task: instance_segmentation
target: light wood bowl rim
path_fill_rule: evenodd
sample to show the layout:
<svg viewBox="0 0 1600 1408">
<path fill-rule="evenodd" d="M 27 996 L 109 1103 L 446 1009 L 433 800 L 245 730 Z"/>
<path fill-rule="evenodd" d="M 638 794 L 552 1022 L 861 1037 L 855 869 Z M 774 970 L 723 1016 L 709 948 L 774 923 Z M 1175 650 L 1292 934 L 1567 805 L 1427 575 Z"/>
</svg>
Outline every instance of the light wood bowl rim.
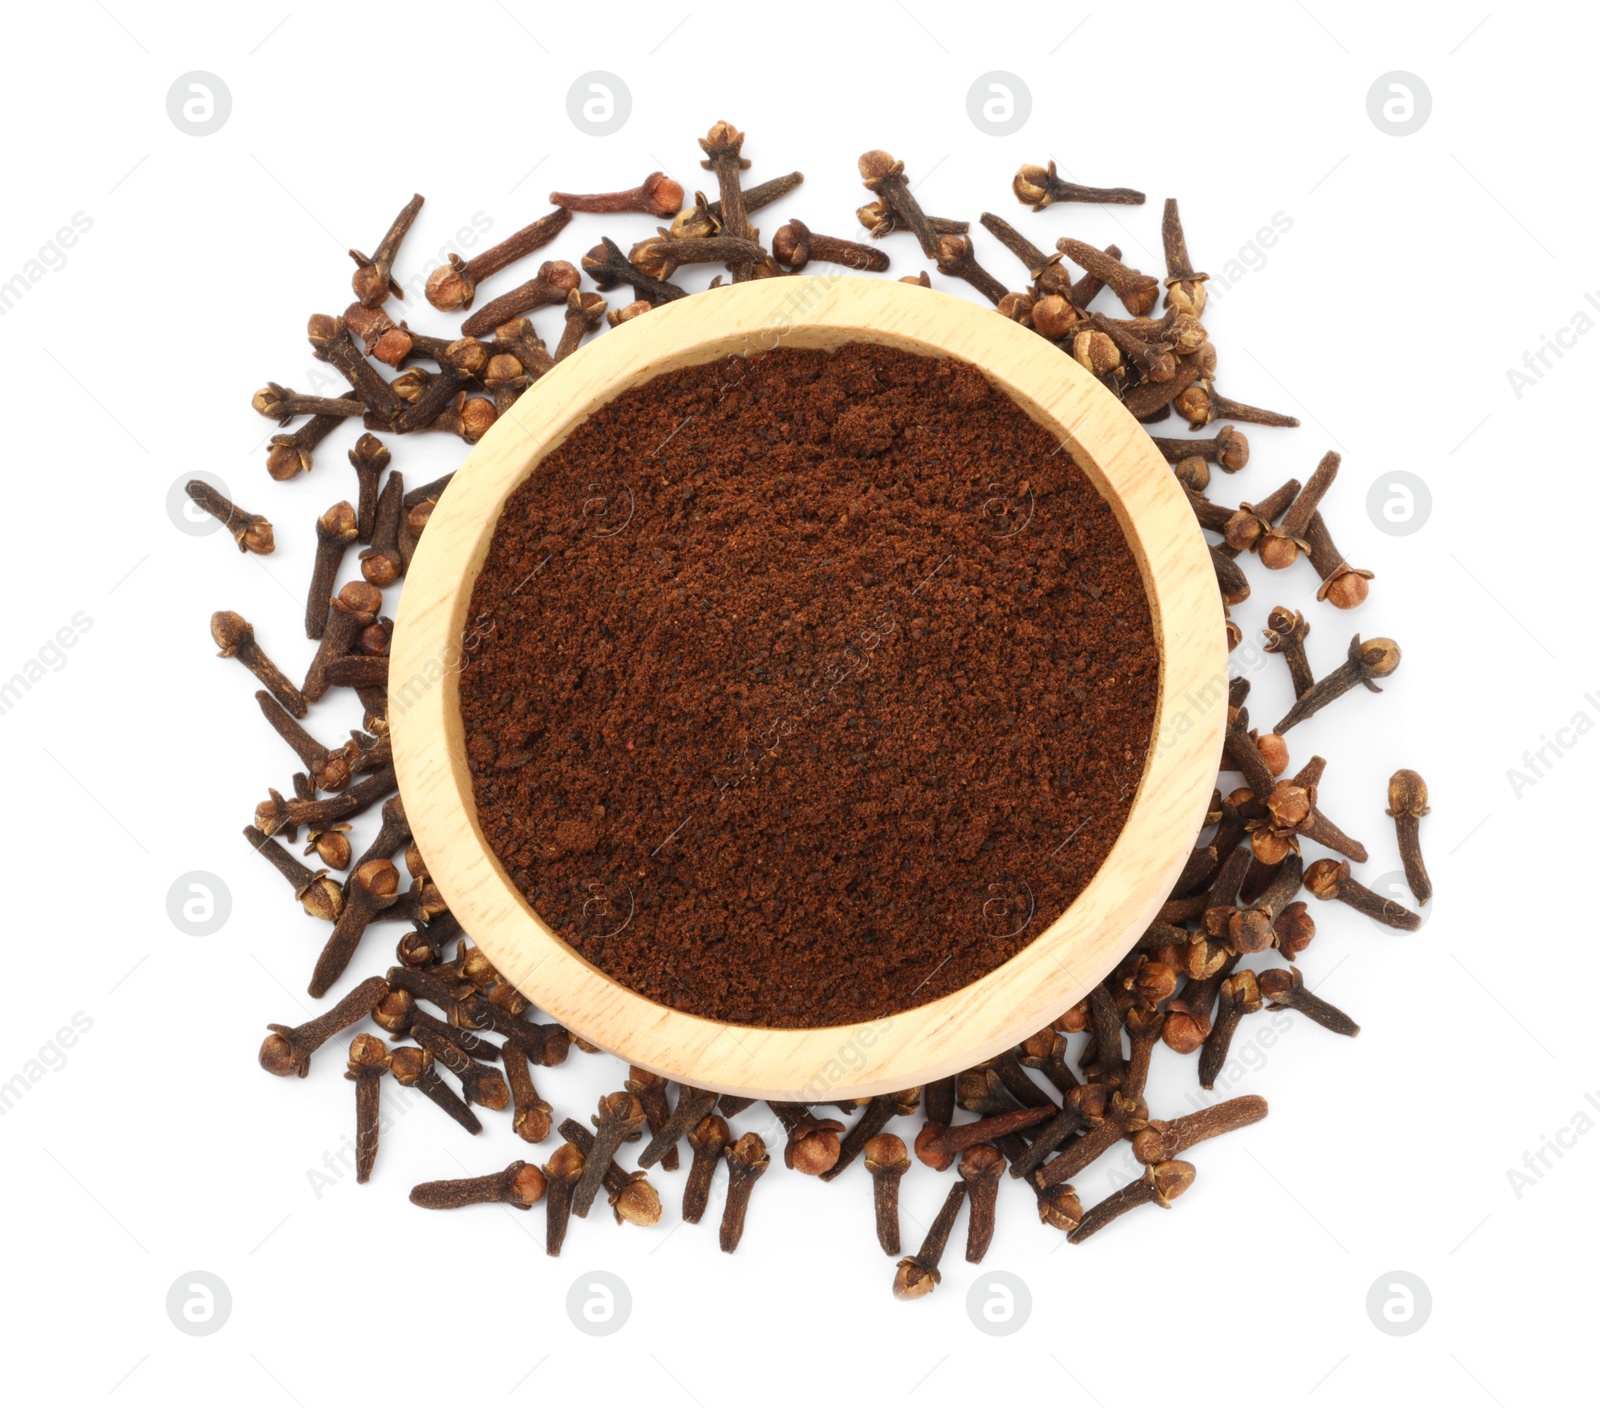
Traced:
<svg viewBox="0 0 1600 1408">
<path fill-rule="evenodd" d="M 753 282 L 690 296 L 609 331 L 540 379 L 471 451 L 436 508 L 407 572 L 394 634 L 390 670 L 390 721 L 396 769 L 411 829 L 439 888 L 467 934 L 529 999 L 579 1036 L 632 1063 L 681 1082 L 757 1098 L 816 1101 L 854 1098 L 916 1086 L 969 1067 L 1048 1025 L 1111 970 L 1153 918 L 1195 841 L 1215 783 L 1226 716 L 1227 661 L 1221 605 L 1204 540 L 1175 478 L 1143 428 L 1083 368 L 1034 333 L 969 301 L 890 280 L 825 274 Z M 525 902 L 481 836 L 465 756 L 457 673 L 470 594 L 504 502 L 544 456 L 599 406 L 623 391 L 670 369 L 778 346 L 834 346 L 863 340 L 970 362 L 1060 438 L 1114 508 L 1145 577 L 1163 667 L 1156 733 L 1126 824 L 1103 865 L 1073 905 L 1013 959 L 958 992 L 876 1021 L 800 1031 L 736 1026 L 668 1009 L 624 987 L 569 949 Z"/>
</svg>

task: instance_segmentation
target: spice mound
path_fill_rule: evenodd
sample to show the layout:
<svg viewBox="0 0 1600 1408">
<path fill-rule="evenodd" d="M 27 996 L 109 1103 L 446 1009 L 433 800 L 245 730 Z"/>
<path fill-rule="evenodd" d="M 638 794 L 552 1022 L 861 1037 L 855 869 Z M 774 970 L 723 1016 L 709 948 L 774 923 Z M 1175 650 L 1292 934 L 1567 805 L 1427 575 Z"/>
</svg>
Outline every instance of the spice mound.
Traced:
<svg viewBox="0 0 1600 1408">
<path fill-rule="evenodd" d="M 1035 939 L 1084 889 L 1118 838 L 1144 767 L 1159 691 L 1159 660 L 1141 574 L 1111 508 L 1053 437 L 968 364 L 855 343 L 830 352 L 785 348 L 666 373 L 615 398 L 576 429 L 507 500 L 473 593 L 460 703 L 482 834 L 530 904 L 581 955 L 633 991 L 683 1012 L 744 1025 L 805 1028 L 870 1020 L 948 995 L 990 972 Z"/>
</svg>

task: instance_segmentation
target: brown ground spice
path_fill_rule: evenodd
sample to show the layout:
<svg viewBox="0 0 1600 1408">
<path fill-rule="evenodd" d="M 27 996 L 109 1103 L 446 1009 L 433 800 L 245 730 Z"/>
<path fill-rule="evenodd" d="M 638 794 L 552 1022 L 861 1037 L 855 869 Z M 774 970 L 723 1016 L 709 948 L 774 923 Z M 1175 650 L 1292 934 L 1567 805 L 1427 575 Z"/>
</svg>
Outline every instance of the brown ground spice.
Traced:
<svg viewBox="0 0 1600 1408">
<path fill-rule="evenodd" d="M 969 365 L 859 343 L 831 353 L 787 348 L 667 374 L 617 398 L 572 434 L 509 499 L 474 591 L 461 699 L 480 826 L 521 892 L 580 954 L 634 990 L 682 1011 L 752 1026 L 808 1027 L 865 1020 L 921 1004 L 967 985 L 1016 954 L 1068 906 L 1096 871 L 1122 828 L 1152 734 L 1160 672 L 1143 582 L 1112 511 L 1058 443 Z"/>
</svg>

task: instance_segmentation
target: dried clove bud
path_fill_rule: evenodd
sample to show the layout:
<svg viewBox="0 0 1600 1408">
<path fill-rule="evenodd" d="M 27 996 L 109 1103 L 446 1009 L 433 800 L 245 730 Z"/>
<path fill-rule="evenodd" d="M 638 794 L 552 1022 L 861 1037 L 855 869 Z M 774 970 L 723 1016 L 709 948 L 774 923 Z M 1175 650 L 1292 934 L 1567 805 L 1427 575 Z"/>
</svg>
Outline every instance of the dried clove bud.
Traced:
<svg viewBox="0 0 1600 1408">
<path fill-rule="evenodd" d="M 1264 1119 L 1269 1111 L 1267 1101 L 1260 1096 L 1248 1095 L 1218 1103 L 1171 1121 L 1153 1121 L 1135 1136 L 1132 1143 L 1133 1153 L 1143 1164 L 1152 1165 L 1173 1159 L 1198 1143 L 1239 1129 Z"/>
<path fill-rule="evenodd" d="M 548 1196 L 546 1211 L 546 1251 L 549 1256 L 560 1256 L 569 1222 L 572 1190 L 584 1169 L 586 1161 L 583 1152 L 575 1144 L 568 1142 L 558 1147 L 549 1162 L 543 1166 Z"/>
<path fill-rule="evenodd" d="M 1202 1087 L 1209 1090 L 1224 1067 L 1236 1028 L 1243 1015 L 1260 1011 L 1263 1002 L 1254 972 L 1247 970 L 1227 977 L 1220 986 L 1218 1016 L 1203 1046 L 1199 1068 L 1199 1081 Z"/>
<path fill-rule="evenodd" d="M 1284 606 L 1276 606 L 1269 612 L 1267 626 L 1262 633 L 1265 639 L 1264 648 L 1268 653 L 1282 653 L 1288 667 L 1296 700 L 1302 697 L 1312 688 L 1315 681 L 1307 656 L 1304 644 L 1310 628 L 1303 615 Z"/>
<path fill-rule="evenodd" d="M 879 1244 L 886 1255 L 897 1256 L 900 1251 L 900 1230 L 898 1206 L 899 1181 L 912 1165 L 904 1141 L 894 1134 L 878 1134 L 868 1140 L 863 1151 L 864 1164 L 873 1181 L 875 1218 Z"/>
<path fill-rule="evenodd" d="M 1192 1185 L 1196 1171 L 1193 1165 L 1178 1159 L 1146 1166 L 1142 1179 L 1129 1184 L 1087 1211 L 1078 1227 L 1068 1234 L 1068 1241 L 1075 1245 L 1085 1240 L 1123 1214 L 1150 1203 L 1165 1209 Z"/>
<path fill-rule="evenodd" d="M 418 1184 L 411 1190 L 410 1201 L 419 1207 L 436 1210 L 453 1210 L 479 1203 L 500 1202 L 524 1210 L 532 1209 L 545 1195 L 546 1177 L 537 1165 L 516 1159 L 500 1172 L 473 1178 L 447 1180 Z"/>
<path fill-rule="evenodd" d="M 773 238 L 773 254 L 779 263 L 794 272 L 802 270 L 812 261 L 834 264 L 861 271 L 880 273 L 886 272 L 890 265 L 889 257 L 880 250 L 836 237 L 813 233 L 805 223 L 797 219 L 793 219 L 778 229 Z"/>
<path fill-rule="evenodd" d="M 651 172 L 638 187 L 625 191 L 588 195 L 553 192 L 548 196 L 551 204 L 571 212 L 599 214 L 637 212 L 660 218 L 676 216 L 683 206 L 684 192 L 681 185 L 660 171 Z"/>
<path fill-rule="evenodd" d="M 1307 868 L 1304 876 L 1305 886 L 1318 900 L 1339 900 L 1364 915 L 1397 930 L 1413 932 L 1421 928 L 1422 917 L 1395 901 L 1371 890 L 1352 878 L 1349 861 L 1320 859 Z"/>
<path fill-rule="evenodd" d="M 541 1098 L 534 1083 L 527 1053 L 519 1041 L 513 1040 L 507 1042 L 500 1052 L 514 1108 L 513 1129 L 527 1143 L 541 1143 L 550 1133 L 552 1108 L 548 1101 Z"/>
<path fill-rule="evenodd" d="M 1037 1208 L 1041 1222 L 1057 1230 L 1069 1233 L 1073 1231 L 1081 1224 L 1083 1213 L 1081 1201 L 1070 1183 L 1038 1191 Z"/>
<path fill-rule="evenodd" d="M 1168 197 L 1164 206 L 1162 229 L 1164 257 L 1167 269 L 1166 302 L 1168 309 L 1197 317 L 1204 309 L 1207 297 L 1204 285 L 1209 275 L 1196 272 L 1190 260 L 1176 200 Z"/>
<path fill-rule="evenodd" d="M 559 209 L 522 228 L 503 241 L 466 261 L 451 252 L 448 264 L 433 271 L 426 282 L 425 295 L 431 305 L 444 313 L 471 307 L 480 282 L 551 242 L 570 223 L 571 211 Z M 491 328 L 515 314 L 508 314 L 486 325 Z"/>
<path fill-rule="evenodd" d="M 697 238 L 711 236 L 722 232 L 724 227 L 721 200 L 707 203 L 704 196 L 697 193 L 694 207 L 681 213 L 674 220 L 669 233 L 675 238 Z M 742 190 L 745 215 L 751 214 L 790 193 L 804 181 L 803 173 L 797 171 Z"/>
<path fill-rule="evenodd" d="M 726 1120 L 716 1114 L 708 1114 L 695 1125 L 688 1135 L 691 1151 L 691 1164 L 684 1188 L 682 1212 L 684 1221 L 698 1224 L 706 1208 L 715 1169 L 732 1140 Z"/>
<path fill-rule="evenodd" d="M 1232 473 L 1244 468 L 1249 460 L 1249 444 L 1246 436 L 1231 426 L 1225 425 L 1210 439 L 1152 437 L 1155 446 L 1170 463 L 1196 456 L 1228 473 Z"/>
<path fill-rule="evenodd" d="M 735 239 L 754 242 L 757 234 L 749 221 L 740 174 L 751 165 L 742 155 L 743 133 L 723 119 L 713 124 L 699 144 L 707 157 L 700 165 L 715 175 L 718 185 L 721 210 L 720 220 L 726 234 Z M 733 283 L 746 282 L 753 276 L 756 261 L 744 259 L 731 263 Z"/>
<path fill-rule="evenodd" d="M 256 642 L 251 624 L 235 611 L 219 611 L 212 614 L 210 625 L 213 638 L 221 658 L 237 658 L 266 688 L 277 701 L 296 719 L 304 718 L 308 711 L 307 697 L 289 681 Z"/>
<path fill-rule="evenodd" d="M 939 255 L 938 236 L 912 192 L 904 174 L 904 165 L 882 149 L 865 152 L 859 159 L 858 166 L 863 185 L 875 194 L 897 223 L 913 232 L 927 258 L 934 259 Z"/>
<path fill-rule="evenodd" d="M 1007 295 L 1007 288 L 977 262 L 972 242 L 969 237 L 962 235 L 944 235 L 938 237 L 935 254 L 937 266 L 942 273 L 963 280 L 996 305 Z"/>
<path fill-rule="evenodd" d="M 276 1024 L 269 1025 L 270 1036 L 263 1040 L 258 1060 L 263 1069 L 277 1076 L 297 1075 L 303 1078 L 307 1074 L 310 1057 L 322 1044 L 353 1024 L 366 1018 L 375 1003 L 388 992 L 388 986 L 384 979 L 375 977 L 364 981 L 323 1014 L 293 1028 Z"/>
<path fill-rule="evenodd" d="M 309 419 L 292 434 L 273 436 L 269 443 L 266 466 L 269 477 L 276 481 L 283 482 L 311 469 L 315 447 L 343 423 L 344 415 L 318 414 Z M 365 414 L 367 407 L 353 391 L 338 399 L 352 404 L 351 414 Z"/>
<path fill-rule="evenodd" d="M 392 267 L 401 243 L 424 203 L 424 198 L 416 193 L 397 215 L 370 259 L 355 249 L 348 250 L 357 267 L 352 277 L 352 288 L 361 304 L 368 307 L 379 307 L 391 294 L 397 298 L 404 298 L 403 290 L 392 275 Z"/>
<path fill-rule="evenodd" d="M 480 1134 L 482 1126 L 474 1113 L 442 1079 L 434 1068 L 432 1055 L 419 1047 L 398 1047 L 391 1053 L 390 1072 L 403 1087 L 418 1089 L 432 1102 L 471 1134 Z"/>
<path fill-rule="evenodd" d="M 1318 712 L 1358 684 L 1375 693 L 1383 692 L 1374 682 L 1392 675 L 1401 661 L 1401 651 L 1396 642 L 1388 638 L 1372 638 L 1363 642 L 1358 634 L 1352 637 L 1345 662 L 1310 687 L 1273 729 L 1279 735 Z"/>
<path fill-rule="evenodd" d="M 822 1181 L 828 1182 L 838 1177 L 865 1149 L 868 1143 L 884 1129 L 890 1119 L 896 1115 L 912 1116 L 921 1102 L 922 1087 L 913 1087 L 907 1090 L 871 1097 L 858 1119 L 841 1141 L 837 1160 L 832 1167 L 820 1174 Z"/>
<path fill-rule="evenodd" d="M 938 1171 L 947 1170 L 966 1149 L 1048 1121 L 1057 1112 L 1053 1105 L 1022 1108 L 995 1115 L 966 1124 L 947 1126 L 931 1121 L 926 1122 L 915 1140 L 914 1150 L 918 1159 Z"/>
<path fill-rule="evenodd" d="M 1337 452 L 1329 451 L 1277 523 L 1266 530 L 1256 548 L 1263 565 L 1270 570 L 1281 570 L 1292 565 L 1302 551 L 1310 551 L 1306 536 L 1312 517 L 1318 513 L 1318 505 L 1336 478 L 1341 458 Z"/>
<path fill-rule="evenodd" d="M 369 1034 L 361 1034 L 354 1038 L 350 1047 L 346 1078 L 355 1083 L 357 1116 L 356 1165 L 358 1183 L 368 1183 L 377 1153 L 380 1129 L 380 1103 L 379 1084 L 389 1065 L 389 1054 L 383 1040 Z"/>
<path fill-rule="evenodd" d="M 358 538 L 358 512 L 348 501 L 341 501 L 328 509 L 316 521 L 317 545 L 312 576 L 307 598 L 305 614 L 305 628 L 308 639 L 319 640 L 326 626 L 335 581 L 347 547 Z"/>
<path fill-rule="evenodd" d="M 992 1145 L 980 1144 L 965 1151 L 957 1169 L 969 1193 L 969 1216 L 966 1261 L 975 1264 L 981 1262 L 992 1242 L 999 1180 L 1007 1165 L 1006 1156 Z"/>
<path fill-rule="evenodd" d="M 1055 161 L 1051 159 L 1045 167 L 1029 164 L 1020 167 L 1013 181 L 1013 190 L 1019 201 L 1037 213 L 1052 204 L 1060 202 L 1103 203 L 1130 205 L 1144 204 L 1145 194 L 1129 188 L 1095 188 L 1065 180 L 1058 176 Z"/>
<path fill-rule="evenodd" d="M 734 1252 L 742 1238 L 749 1199 L 755 1183 L 768 1169 L 770 1162 L 763 1139 L 753 1132 L 744 1134 L 726 1148 L 725 1157 L 729 1172 L 729 1184 L 719 1236 L 720 1249 L 726 1253 Z"/>
<path fill-rule="evenodd" d="M 601 1098 L 596 1116 L 591 1117 L 596 1126 L 593 1148 L 585 1151 L 588 1164 L 573 1191 L 572 1210 L 577 1217 L 586 1217 L 613 1157 L 624 1141 L 636 1137 L 645 1124 L 644 1108 L 638 1097 L 626 1091 L 619 1091 Z"/>
<path fill-rule="evenodd" d="M 277 842 L 257 828 L 245 827 L 243 833 L 254 849 L 272 864 L 290 883 L 307 914 L 315 918 L 336 922 L 344 906 L 343 886 L 324 871 L 314 872 L 297 860 Z"/>
<path fill-rule="evenodd" d="M 1359 1026 L 1342 1011 L 1306 989 L 1299 968 L 1291 967 L 1268 969 L 1258 975 L 1259 992 L 1272 1010 L 1287 1008 L 1297 1011 L 1319 1025 L 1338 1034 L 1354 1037 L 1359 1033 Z"/>
<path fill-rule="evenodd" d="M 1366 600 L 1369 590 L 1368 584 L 1374 575 L 1370 570 L 1352 568 L 1335 545 L 1320 510 L 1313 516 L 1306 533 L 1307 556 L 1321 580 L 1316 598 L 1343 610 L 1356 608 Z"/>
<path fill-rule="evenodd" d="M 1388 814 L 1395 822 L 1398 844 L 1408 884 L 1419 906 L 1426 906 L 1432 894 L 1432 885 L 1420 849 L 1419 827 L 1420 819 L 1429 813 L 1427 784 L 1419 773 L 1409 769 L 1400 769 L 1391 776 L 1388 786 Z"/>
<path fill-rule="evenodd" d="M 1154 308 L 1161 286 L 1158 280 L 1129 267 L 1120 261 L 1082 241 L 1063 237 L 1057 241 L 1058 251 L 1101 281 L 1117 295 L 1129 313 L 1137 317 L 1145 316 Z"/>
<path fill-rule="evenodd" d="M 902 1259 L 898 1264 L 893 1284 L 893 1294 L 900 1299 L 918 1299 L 932 1293 L 937 1287 L 941 1279 L 938 1266 L 966 1192 L 966 1184 L 957 1182 L 951 1187 L 916 1256 Z"/>
<path fill-rule="evenodd" d="M 360 553 L 361 572 L 366 581 L 381 590 L 399 580 L 402 565 L 398 545 L 404 492 L 403 479 L 397 470 L 389 474 L 377 501 L 370 545 Z"/>
<path fill-rule="evenodd" d="M 784 1155 L 785 1166 L 802 1174 L 813 1175 L 825 1174 L 834 1167 L 839 1158 L 841 1145 L 839 1135 L 846 1128 L 841 1121 L 831 1119 L 817 1120 L 805 1107 L 783 1106 L 773 1104 L 773 1108 L 785 1125 L 788 1135 Z"/>
<path fill-rule="evenodd" d="M 346 968 L 368 924 L 379 911 L 392 905 L 398 898 L 398 870 L 389 860 L 378 859 L 359 866 L 352 877 L 344 908 L 317 962 L 308 990 L 312 997 L 322 997 Z"/>
<path fill-rule="evenodd" d="M 580 276 L 577 268 L 565 261 L 548 261 L 540 266 L 537 276 L 482 307 L 461 324 L 462 336 L 478 337 L 490 332 L 512 319 L 540 307 L 565 303 L 570 292 L 577 288 Z"/>
<path fill-rule="evenodd" d="M 204 480 L 192 479 L 185 487 L 186 494 L 196 505 L 219 521 L 228 529 L 241 553 L 249 552 L 269 556 L 275 549 L 273 526 L 265 517 L 242 510 Z"/>
</svg>

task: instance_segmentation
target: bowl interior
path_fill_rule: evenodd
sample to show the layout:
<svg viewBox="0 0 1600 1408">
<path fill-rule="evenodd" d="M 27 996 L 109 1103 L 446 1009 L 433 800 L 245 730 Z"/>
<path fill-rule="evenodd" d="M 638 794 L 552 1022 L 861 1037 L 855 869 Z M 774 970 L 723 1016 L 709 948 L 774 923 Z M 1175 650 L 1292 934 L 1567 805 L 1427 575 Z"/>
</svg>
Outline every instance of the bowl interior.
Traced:
<svg viewBox="0 0 1600 1408">
<path fill-rule="evenodd" d="M 390 722 L 400 783 L 413 833 L 451 909 L 504 975 L 557 1021 L 610 1052 L 676 1080 L 738 1094 L 789 1100 L 841 1099 L 905 1088 L 962 1069 L 1029 1035 L 1078 1000 L 1118 962 L 1158 909 L 1194 841 L 1213 788 L 1226 712 L 1226 653 L 1220 602 L 1203 538 L 1174 478 L 1145 432 L 1088 373 L 1034 333 L 971 303 L 890 280 L 823 275 L 759 281 L 691 296 L 614 329 L 540 379 L 472 452 L 440 501 L 410 566 L 397 620 L 390 665 Z M 804 1031 L 737 1026 L 672 1010 L 628 990 L 566 946 L 520 895 L 479 831 L 460 715 L 457 673 L 473 625 L 467 620 L 472 590 L 506 498 L 579 423 L 617 394 L 672 369 L 779 347 L 829 348 L 864 341 L 969 361 L 1063 443 L 1115 511 L 1144 579 L 1162 666 L 1155 733 L 1125 827 L 1100 869 L 1074 903 L 1031 944 L 980 980 L 935 1001 L 872 1022 Z"/>
</svg>

